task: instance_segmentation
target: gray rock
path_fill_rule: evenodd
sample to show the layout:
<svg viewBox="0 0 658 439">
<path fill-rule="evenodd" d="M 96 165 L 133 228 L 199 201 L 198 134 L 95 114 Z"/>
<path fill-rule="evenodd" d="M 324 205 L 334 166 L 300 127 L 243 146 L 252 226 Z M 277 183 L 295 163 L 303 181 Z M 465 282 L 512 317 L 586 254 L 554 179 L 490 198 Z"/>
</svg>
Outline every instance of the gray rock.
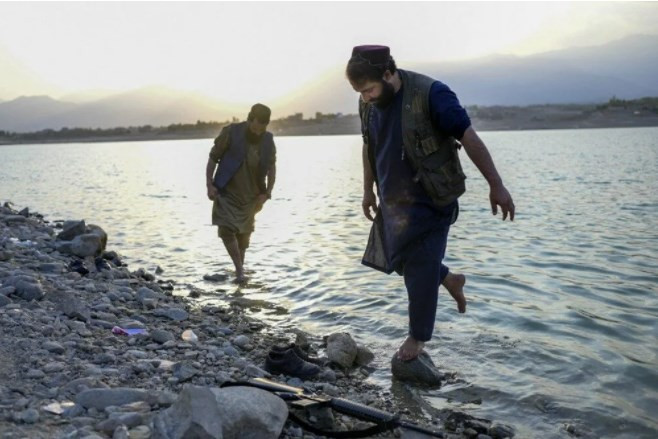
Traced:
<svg viewBox="0 0 658 439">
<path fill-rule="evenodd" d="M 274 439 L 279 438 L 288 415 L 288 410 L 285 402 L 269 392 L 260 389 L 245 387 L 232 387 L 221 389 L 189 386 L 184 388 L 175 404 L 161 413 L 154 419 L 155 437 L 170 439 L 180 439 L 190 437 L 209 439 Z"/>
<path fill-rule="evenodd" d="M 62 272 L 64 268 L 64 264 L 60 263 L 53 262 L 49 263 L 43 263 L 39 265 L 39 270 L 42 272 L 49 273 L 53 273 L 57 274 Z"/>
<path fill-rule="evenodd" d="M 174 377 L 178 379 L 179 382 L 184 382 L 190 379 L 199 373 L 198 369 L 188 363 L 184 362 L 180 362 L 172 365 L 172 372 Z"/>
<path fill-rule="evenodd" d="M 487 434 L 494 439 L 498 439 L 513 438 L 515 435 L 515 430 L 513 427 L 503 424 L 498 423 L 494 423 L 488 430 Z"/>
<path fill-rule="evenodd" d="M 107 243 L 107 233 L 99 226 L 93 224 L 89 224 L 91 225 L 88 225 L 86 231 L 87 233 L 95 235 L 99 237 L 101 242 L 101 251 L 97 254 L 100 255 L 105 250 Z"/>
<path fill-rule="evenodd" d="M 29 209 L 30 208 L 26 207 L 20 211 L 19 214 L 20 215 L 26 217 L 26 218 L 29 217 Z"/>
<path fill-rule="evenodd" d="M 0 294 L 0 308 L 1 308 L 14 302 L 10 299 L 4 295 Z"/>
<path fill-rule="evenodd" d="M 160 294 L 146 287 L 142 287 L 137 290 L 136 298 L 138 302 L 144 304 L 145 300 L 149 299 L 153 299 L 156 301 L 164 298 L 164 295 Z"/>
<path fill-rule="evenodd" d="M 122 388 L 99 388 L 84 390 L 77 395 L 75 402 L 88 409 L 91 408 L 102 410 L 109 406 L 119 406 L 139 401 L 149 401 L 150 398 L 147 391 L 141 389 L 127 388 Z"/>
<path fill-rule="evenodd" d="M 401 381 L 410 382 L 430 386 L 439 386 L 444 376 L 436 367 L 430 357 L 426 352 L 422 352 L 419 356 L 412 360 L 408 361 L 402 361 L 397 358 L 397 352 L 393 356 L 391 364 L 393 376 Z"/>
<path fill-rule="evenodd" d="M 223 282 L 228 280 L 229 276 L 225 274 L 207 274 L 203 276 L 203 280 L 214 282 Z"/>
<path fill-rule="evenodd" d="M 239 348 L 243 349 L 249 344 L 250 340 L 248 336 L 244 335 L 239 335 L 233 339 L 232 344 L 239 347 Z"/>
<path fill-rule="evenodd" d="M 38 411 L 35 409 L 27 409 L 20 414 L 20 418 L 24 423 L 29 424 L 33 424 L 39 421 L 40 416 Z"/>
<path fill-rule="evenodd" d="M 3 217 L 7 225 L 21 224 L 26 222 L 26 218 L 24 216 L 18 215 L 7 215 Z"/>
<path fill-rule="evenodd" d="M 5 279 L 3 283 L 3 287 L 8 287 L 10 286 L 15 288 L 14 294 L 27 301 L 35 300 L 39 300 L 43 298 L 45 294 L 39 281 L 39 280 L 33 277 L 24 275 L 19 275 L 15 276 L 11 276 Z"/>
<path fill-rule="evenodd" d="M 346 369 L 352 366 L 357 355 L 357 347 L 356 343 L 348 333 L 336 333 L 330 335 L 327 340 L 327 348 L 326 350 L 328 359 Z"/>
<path fill-rule="evenodd" d="M 174 340 L 175 336 L 169 331 L 157 329 L 150 332 L 150 333 L 152 340 L 156 341 L 157 343 L 162 344 L 166 343 L 167 341 Z"/>
<path fill-rule="evenodd" d="M 57 354 L 62 354 L 67 350 L 62 345 L 56 342 L 51 341 L 47 341 L 43 343 L 42 347 L 48 351 Z"/>
<path fill-rule="evenodd" d="M 108 433 L 115 431 L 119 426 L 124 425 L 130 428 L 138 426 L 144 423 L 144 419 L 142 414 L 138 413 L 116 413 L 116 416 L 111 415 L 110 418 L 97 424 L 96 430 L 101 431 Z"/>
<path fill-rule="evenodd" d="M 153 311 L 153 314 L 157 316 L 166 317 L 172 320 L 177 321 L 182 321 L 187 319 L 189 315 L 186 311 L 180 308 L 158 308 Z"/>
<path fill-rule="evenodd" d="M 264 370 L 252 364 L 249 364 L 245 369 L 245 374 L 250 377 L 254 377 L 261 378 L 265 377 L 270 376 L 270 374 Z"/>
<path fill-rule="evenodd" d="M 74 297 L 65 297 L 60 303 L 58 307 L 66 316 L 72 319 L 76 319 L 80 320 L 84 322 L 90 321 L 91 317 L 91 313 L 90 309 L 86 306 L 84 302 Z"/>
<path fill-rule="evenodd" d="M 63 371 L 66 367 L 66 364 L 61 362 L 50 362 L 52 363 L 48 363 L 41 369 L 46 373 L 52 373 L 59 372 Z"/>
<path fill-rule="evenodd" d="M 69 241 L 73 240 L 77 236 L 85 233 L 86 229 L 85 220 L 79 221 L 65 221 L 63 225 L 63 231 L 58 234 L 56 238 L 60 240 Z"/>
<path fill-rule="evenodd" d="M 375 356 L 370 349 L 363 345 L 357 343 L 357 353 L 355 361 L 356 365 L 361 366 L 366 366 L 374 360 Z"/>
<path fill-rule="evenodd" d="M 119 425 L 113 432 L 112 439 L 130 439 L 130 434 L 127 427 L 124 425 Z"/>
<path fill-rule="evenodd" d="M 15 293 L 16 289 L 14 286 L 8 286 L 0 288 L 0 295 L 4 296 L 8 296 Z"/>
<path fill-rule="evenodd" d="M 234 357 L 239 356 L 239 352 L 236 348 L 231 345 L 230 345 L 223 347 L 223 351 L 226 355 L 230 357 Z"/>
<path fill-rule="evenodd" d="M 42 370 L 36 369 L 31 369 L 27 371 L 26 377 L 29 379 L 41 379 L 45 377 L 46 375 Z"/>
</svg>

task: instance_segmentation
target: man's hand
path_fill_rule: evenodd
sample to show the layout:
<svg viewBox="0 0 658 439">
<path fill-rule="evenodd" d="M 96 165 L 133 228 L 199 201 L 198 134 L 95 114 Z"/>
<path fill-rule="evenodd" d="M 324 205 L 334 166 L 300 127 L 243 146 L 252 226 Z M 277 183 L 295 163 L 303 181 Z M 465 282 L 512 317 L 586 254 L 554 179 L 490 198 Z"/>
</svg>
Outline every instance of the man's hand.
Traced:
<svg viewBox="0 0 658 439">
<path fill-rule="evenodd" d="M 376 197 L 373 191 L 365 191 L 363 196 L 362 207 L 364 214 L 370 221 L 373 221 L 374 219 L 371 213 L 371 209 L 374 214 L 376 214 L 378 210 L 377 202 Z"/>
<path fill-rule="evenodd" d="M 262 209 L 265 203 L 268 199 L 268 196 L 265 194 L 260 194 L 257 196 L 256 205 L 256 212 L 260 212 Z"/>
<path fill-rule="evenodd" d="M 515 207 L 511 196 L 505 187 L 501 184 L 491 187 L 489 196 L 493 215 L 497 215 L 497 206 L 500 206 L 503 213 L 503 221 L 506 220 L 509 213 L 510 221 L 514 221 Z"/>
<path fill-rule="evenodd" d="M 212 184 L 208 184 L 207 187 L 207 195 L 210 201 L 216 201 L 219 196 L 219 192 L 216 187 Z"/>
</svg>

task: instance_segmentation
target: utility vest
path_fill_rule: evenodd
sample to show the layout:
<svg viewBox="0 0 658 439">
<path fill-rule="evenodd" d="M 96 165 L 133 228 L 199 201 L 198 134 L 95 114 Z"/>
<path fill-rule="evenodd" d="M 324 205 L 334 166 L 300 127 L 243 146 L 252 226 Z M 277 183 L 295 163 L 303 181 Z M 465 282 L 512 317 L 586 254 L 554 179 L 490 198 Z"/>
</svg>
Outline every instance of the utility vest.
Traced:
<svg viewBox="0 0 658 439">
<path fill-rule="evenodd" d="M 403 86 L 401 126 L 404 156 L 409 159 L 415 174 L 413 182 L 420 183 L 434 203 L 440 208 L 450 204 L 465 192 L 465 176 L 460 163 L 458 152 L 461 145 L 456 139 L 440 131 L 433 126 L 429 109 L 429 95 L 431 87 L 435 80 L 422 74 L 398 69 Z M 371 105 L 359 98 L 359 111 L 364 142 L 367 146 L 369 160 L 376 183 L 377 177 L 373 148 L 369 143 L 369 126 Z"/>
<path fill-rule="evenodd" d="M 229 140 L 229 146 L 221 158 L 216 170 L 213 181 L 218 190 L 223 190 L 235 174 L 245 160 L 247 153 L 247 137 L 246 139 L 247 122 L 230 125 Z M 260 154 L 257 180 L 259 188 L 262 194 L 266 192 L 266 183 L 265 179 L 269 169 L 275 146 L 274 147 L 273 136 L 270 132 L 265 132 L 260 142 L 259 147 Z"/>
</svg>

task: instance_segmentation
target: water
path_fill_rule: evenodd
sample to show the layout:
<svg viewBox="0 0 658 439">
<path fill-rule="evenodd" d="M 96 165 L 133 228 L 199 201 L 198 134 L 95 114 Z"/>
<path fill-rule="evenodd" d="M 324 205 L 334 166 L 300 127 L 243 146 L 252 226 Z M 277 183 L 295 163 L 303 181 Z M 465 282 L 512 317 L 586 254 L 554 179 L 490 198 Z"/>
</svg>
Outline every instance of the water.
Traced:
<svg viewBox="0 0 658 439">
<path fill-rule="evenodd" d="M 584 437 L 657 437 L 658 428 L 658 128 L 481 133 L 518 207 L 516 222 L 504 222 L 490 214 L 486 184 L 468 159 L 463 159 L 469 191 L 462 197 L 460 219 L 451 230 L 446 263 L 454 270 L 467 274 L 468 314 L 459 315 L 450 297 L 441 289 L 434 342 L 427 347 L 441 369 L 458 372 L 459 382 L 438 390 L 419 392 L 433 407 L 459 409 L 476 416 L 491 418 L 516 426 L 520 437 L 569 437 L 564 425 L 574 424 Z M 401 277 L 382 274 L 359 265 L 370 226 L 360 210 L 361 190 L 360 138 L 356 136 L 278 137 L 278 174 L 274 195 L 258 218 L 247 260 L 253 281 L 240 291 L 250 298 L 268 301 L 288 309 L 288 314 L 265 307 L 260 315 L 282 327 L 300 326 L 318 335 L 346 330 L 375 349 L 378 369 L 370 380 L 390 387 L 388 360 L 406 333 L 406 296 Z M 203 288 L 209 293 L 199 300 L 211 301 L 217 286 L 201 281 L 202 274 L 231 271 L 231 265 L 210 223 L 210 204 L 205 195 L 205 165 L 211 140 L 0 146 L 0 199 L 41 211 L 50 219 L 82 219 L 101 225 L 109 234 L 109 247 L 122 253 L 133 268 L 163 266 L 166 275 Z M 219 287 L 232 294 L 237 287 L 228 283 Z"/>
</svg>

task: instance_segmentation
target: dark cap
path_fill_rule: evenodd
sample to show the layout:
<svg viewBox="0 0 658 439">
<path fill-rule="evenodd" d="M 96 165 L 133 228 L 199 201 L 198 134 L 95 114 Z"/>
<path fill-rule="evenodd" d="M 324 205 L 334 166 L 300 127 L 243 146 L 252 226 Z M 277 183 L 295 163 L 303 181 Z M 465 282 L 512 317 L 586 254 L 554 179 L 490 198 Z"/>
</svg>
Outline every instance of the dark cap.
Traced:
<svg viewBox="0 0 658 439">
<path fill-rule="evenodd" d="M 253 105 L 248 116 L 248 120 L 252 121 L 252 120 L 256 119 L 262 123 L 269 123 L 270 121 L 271 112 L 270 108 L 262 104 L 258 103 Z"/>
<path fill-rule="evenodd" d="M 373 65 L 384 65 L 389 61 L 390 57 L 390 48 L 386 46 L 378 45 L 362 45 L 353 47 L 352 56 L 353 57 L 361 58 L 366 61 Z"/>
</svg>

